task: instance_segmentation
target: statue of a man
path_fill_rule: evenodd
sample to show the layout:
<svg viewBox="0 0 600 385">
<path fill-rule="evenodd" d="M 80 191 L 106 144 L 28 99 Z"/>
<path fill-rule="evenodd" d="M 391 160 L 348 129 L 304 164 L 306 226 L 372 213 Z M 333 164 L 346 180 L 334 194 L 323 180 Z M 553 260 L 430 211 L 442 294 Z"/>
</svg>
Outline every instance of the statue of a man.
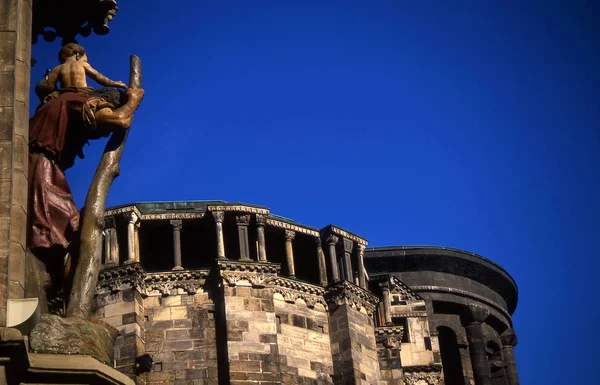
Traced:
<svg viewBox="0 0 600 385">
<path fill-rule="evenodd" d="M 112 80 L 96 71 L 87 61 L 87 56 L 83 47 L 70 42 L 60 50 L 59 57 L 61 64 L 53 69 L 42 83 L 43 99 L 34 116 L 30 121 L 29 144 L 29 173 L 28 248 L 36 255 L 45 259 L 61 258 L 66 255 L 68 248 L 79 228 L 79 213 L 63 171 L 73 166 L 76 156 L 83 158 L 82 147 L 88 140 L 107 136 L 112 132 L 129 128 L 135 111 L 141 102 L 144 93 L 142 89 L 129 88 L 122 82 Z M 125 89 L 124 93 L 114 88 L 95 91 L 87 85 L 86 76 L 105 86 Z"/>
</svg>

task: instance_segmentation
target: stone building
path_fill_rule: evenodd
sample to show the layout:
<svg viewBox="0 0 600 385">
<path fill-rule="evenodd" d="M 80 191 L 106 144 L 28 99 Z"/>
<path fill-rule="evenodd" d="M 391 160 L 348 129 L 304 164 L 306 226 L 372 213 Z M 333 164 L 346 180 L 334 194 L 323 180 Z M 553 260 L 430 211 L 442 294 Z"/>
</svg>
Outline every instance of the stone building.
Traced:
<svg viewBox="0 0 600 385">
<path fill-rule="evenodd" d="M 509 274 L 496 264 L 478 255 L 458 250 L 436 247 L 401 247 L 367 248 L 367 239 L 332 224 L 319 230 L 270 213 L 267 207 L 219 201 L 136 203 L 108 209 L 105 216 L 103 269 L 96 289 L 95 316 L 121 331 L 115 346 L 114 367 L 140 384 L 319 384 L 518 385 L 514 349 L 517 339 L 510 320 L 517 303 L 517 286 Z M 148 354 L 154 359 L 149 372 L 134 374 L 136 358 Z"/>
</svg>

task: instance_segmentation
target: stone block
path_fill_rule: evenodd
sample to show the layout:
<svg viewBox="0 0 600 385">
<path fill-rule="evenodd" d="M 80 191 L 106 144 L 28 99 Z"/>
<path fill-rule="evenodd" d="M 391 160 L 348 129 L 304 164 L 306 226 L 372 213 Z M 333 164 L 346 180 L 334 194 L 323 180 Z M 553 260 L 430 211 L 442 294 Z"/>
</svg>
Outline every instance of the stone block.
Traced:
<svg viewBox="0 0 600 385">
<path fill-rule="evenodd" d="M 14 111 L 13 107 L 0 107 L 0 141 L 12 141 L 13 131 Z M 0 64 L 2 59 L 1 60 L 2 56 L 0 56 Z M 2 34 L 0 31 L 0 38 Z"/>
<path fill-rule="evenodd" d="M 8 262 L 9 276 L 9 280 L 19 282 L 23 287 L 25 280 L 25 251 L 21 245 L 13 242 L 11 242 L 10 247 L 11 250 Z"/>
<path fill-rule="evenodd" d="M 18 59 L 15 63 L 15 71 L 14 73 L 16 85 L 14 95 L 14 101 L 23 103 L 27 106 L 29 105 L 30 83 L 30 70 L 28 64 Z"/>
<path fill-rule="evenodd" d="M 13 169 L 23 171 L 27 169 L 28 165 L 28 145 L 26 139 L 21 135 L 13 135 Z"/>
<path fill-rule="evenodd" d="M 151 371 L 146 374 L 146 383 L 158 383 L 169 382 L 171 383 L 175 381 L 175 374 L 176 373 L 163 371 L 159 372 Z"/>
<path fill-rule="evenodd" d="M 260 372 L 261 368 L 260 365 L 260 361 L 231 361 L 230 364 L 230 371 L 233 372 Z"/>
<path fill-rule="evenodd" d="M 14 134 L 23 136 L 28 143 L 29 135 L 29 110 L 28 106 L 21 102 L 15 102 L 14 107 L 14 121 L 13 119 Z"/>
<path fill-rule="evenodd" d="M 135 305 L 131 302 L 117 302 L 119 303 L 110 304 L 106 305 L 104 309 L 106 317 L 121 316 L 130 313 L 135 312 Z"/>
<path fill-rule="evenodd" d="M 158 307 L 160 308 L 154 308 L 152 314 L 152 318 L 151 316 L 152 321 L 160 321 L 171 320 L 171 312 L 170 308 L 162 308 Z"/>
<path fill-rule="evenodd" d="M 186 306 L 173 306 L 175 307 L 170 307 L 170 319 L 174 320 L 179 319 L 188 319 L 188 307 Z"/>
<path fill-rule="evenodd" d="M 165 307 L 176 306 L 180 306 L 181 304 L 181 297 L 180 295 L 177 295 L 173 296 L 169 296 L 161 298 L 160 303 L 161 301 L 161 306 Z"/>
<path fill-rule="evenodd" d="M 19 299 L 24 298 L 24 287 L 22 283 L 21 282 L 9 280 L 8 290 L 9 298 L 14 299 Z"/>
<path fill-rule="evenodd" d="M 173 327 L 176 328 L 192 328 L 192 320 L 188 319 L 179 319 L 177 320 L 173 320 Z"/>
<path fill-rule="evenodd" d="M 25 212 L 23 208 L 15 205 L 11 205 L 11 221 L 10 238 L 12 242 L 19 244 L 23 246 L 26 245 L 26 221 L 27 221 Z"/>
<path fill-rule="evenodd" d="M 0 107 L 12 107 L 14 104 L 14 94 L 15 76 L 14 72 L 0 72 Z M 4 175 L 2 172 L 0 175 Z"/>
<path fill-rule="evenodd" d="M 27 63 L 28 68 L 31 61 L 31 48 L 32 14 L 31 16 L 32 11 L 31 4 L 27 1 L 21 1 L 21 5 L 18 9 L 18 16 L 20 29 L 17 30 L 17 42 L 16 59 Z M 29 81 L 26 86 L 29 91 Z"/>
<path fill-rule="evenodd" d="M 12 204 L 20 208 L 26 213 L 27 207 L 27 202 L 28 186 L 25 171 L 17 171 L 16 169 L 13 173 L 13 185 L 12 198 L 13 196 Z M 24 160 L 27 161 L 27 159 Z"/>
<path fill-rule="evenodd" d="M 173 326 L 173 321 L 169 320 L 161 320 L 159 321 L 149 321 L 145 322 L 145 329 L 149 331 L 156 330 L 160 330 L 171 329 Z"/>
<path fill-rule="evenodd" d="M 151 308 L 160 307 L 160 297 L 156 296 L 150 296 L 143 299 L 143 305 L 145 309 Z"/>
<path fill-rule="evenodd" d="M 178 330 L 166 330 L 166 339 L 169 340 L 184 340 L 189 339 L 189 334 L 188 330 L 184 329 L 180 329 Z"/>
<path fill-rule="evenodd" d="M 192 350 L 193 348 L 193 342 L 189 340 L 185 341 L 173 341 L 165 340 L 163 343 L 163 349 L 166 351 L 173 351 Z"/>
</svg>

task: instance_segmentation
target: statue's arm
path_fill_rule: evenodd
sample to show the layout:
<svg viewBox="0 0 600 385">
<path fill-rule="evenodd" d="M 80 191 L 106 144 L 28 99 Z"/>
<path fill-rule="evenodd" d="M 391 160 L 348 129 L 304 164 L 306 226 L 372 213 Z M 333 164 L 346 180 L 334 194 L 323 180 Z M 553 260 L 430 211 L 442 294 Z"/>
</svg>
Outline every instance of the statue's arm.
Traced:
<svg viewBox="0 0 600 385">
<path fill-rule="evenodd" d="M 56 85 L 58 81 L 60 72 L 60 66 L 54 68 L 48 76 L 47 81 L 47 85 L 49 89 L 54 90 L 56 89 Z"/>
<path fill-rule="evenodd" d="M 111 87 L 128 88 L 123 82 L 119 81 L 114 81 L 101 74 L 87 63 L 84 63 L 84 67 L 86 75 L 95 81 L 99 84 L 104 86 Z"/>
</svg>

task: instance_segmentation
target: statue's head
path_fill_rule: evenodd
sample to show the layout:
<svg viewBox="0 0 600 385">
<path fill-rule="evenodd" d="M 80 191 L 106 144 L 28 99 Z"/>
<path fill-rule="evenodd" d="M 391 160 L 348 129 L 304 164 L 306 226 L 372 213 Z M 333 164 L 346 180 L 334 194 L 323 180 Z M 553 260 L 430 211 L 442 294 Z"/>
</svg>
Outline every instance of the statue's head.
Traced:
<svg viewBox="0 0 600 385">
<path fill-rule="evenodd" d="M 68 43 L 62 47 L 59 53 L 59 59 L 60 63 L 65 63 L 69 58 L 74 57 L 76 61 L 82 58 L 88 59 L 83 47 L 75 43 Z"/>
</svg>

